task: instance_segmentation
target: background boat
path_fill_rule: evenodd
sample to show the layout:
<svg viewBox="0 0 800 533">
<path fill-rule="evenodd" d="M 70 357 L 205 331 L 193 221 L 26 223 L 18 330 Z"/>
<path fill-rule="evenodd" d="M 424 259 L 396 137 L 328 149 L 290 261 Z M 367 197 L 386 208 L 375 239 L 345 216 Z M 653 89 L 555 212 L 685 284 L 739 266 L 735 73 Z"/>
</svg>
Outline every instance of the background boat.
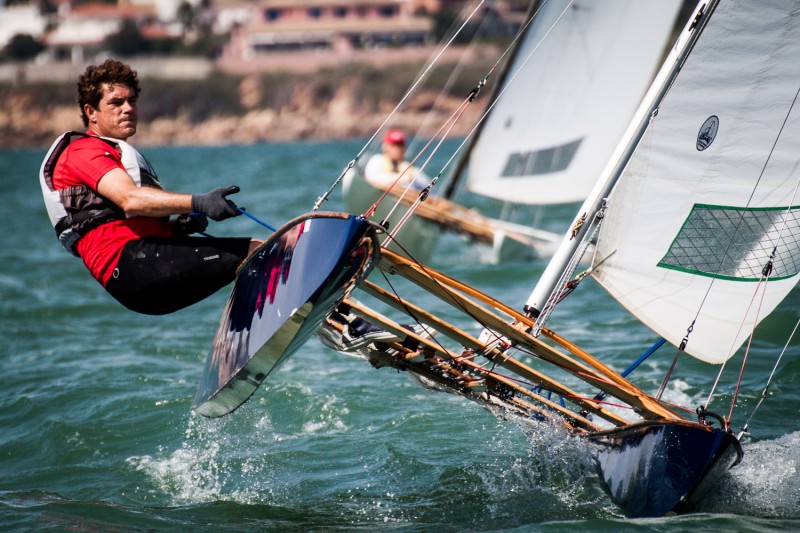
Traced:
<svg viewBox="0 0 800 533">
<path fill-rule="evenodd" d="M 532 3 L 530 14 L 535 16 L 511 52 L 502 71 L 489 78 L 485 98 L 488 114 L 484 123 L 476 124 L 477 132 L 453 169 L 448 182 L 434 189 L 430 206 L 421 207 L 403 228 L 390 248 L 398 252 L 400 245 L 421 261 L 429 260 L 436 244 L 437 226 L 489 247 L 483 255 L 487 262 L 551 256 L 562 234 L 542 228 L 542 218 L 548 216 L 542 206 L 573 204 L 584 199 L 611 156 L 671 42 L 682 1 L 651 2 L 616 0 L 599 4 L 581 1 L 552 0 Z M 346 178 L 343 189 L 345 206 L 352 212 L 363 212 L 384 193 L 371 187 L 359 167 Z M 490 217 L 450 201 L 466 202 L 473 194 L 500 202 Z M 407 206 L 417 194 L 396 189 L 395 196 L 402 195 Z M 389 225 L 394 227 L 406 209 L 400 207 Z M 414 158 L 422 143 L 415 143 L 406 158 Z M 422 170 L 433 176 L 441 169 L 428 167 Z M 390 208 L 382 207 L 378 216 L 388 214 Z M 428 156 L 423 154 L 417 166 Z"/>
</svg>

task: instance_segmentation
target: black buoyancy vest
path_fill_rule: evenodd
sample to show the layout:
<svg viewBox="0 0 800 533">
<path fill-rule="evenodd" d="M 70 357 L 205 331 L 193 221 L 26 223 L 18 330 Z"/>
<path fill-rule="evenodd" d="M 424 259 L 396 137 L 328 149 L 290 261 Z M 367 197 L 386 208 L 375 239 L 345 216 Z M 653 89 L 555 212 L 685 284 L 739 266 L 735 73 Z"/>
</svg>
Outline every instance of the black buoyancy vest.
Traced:
<svg viewBox="0 0 800 533">
<path fill-rule="evenodd" d="M 126 215 L 121 208 L 86 185 L 55 189 L 53 182 L 54 171 L 59 158 L 73 140 L 92 136 L 82 133 L 71 131 L 60 136 L 49 149 L 40 169 L 40 183 L 48 215 L 58 238 L 66 250 L 77 256 L 75 245 L 80 238 L 89 231 L 106 222 L 125 219 Z M 108 138 L 98 137 L 119 154 L 126 171 L 138 186 L 162 188 L 153 168 L 143 155 L 125 141 Z"/>
</svg>

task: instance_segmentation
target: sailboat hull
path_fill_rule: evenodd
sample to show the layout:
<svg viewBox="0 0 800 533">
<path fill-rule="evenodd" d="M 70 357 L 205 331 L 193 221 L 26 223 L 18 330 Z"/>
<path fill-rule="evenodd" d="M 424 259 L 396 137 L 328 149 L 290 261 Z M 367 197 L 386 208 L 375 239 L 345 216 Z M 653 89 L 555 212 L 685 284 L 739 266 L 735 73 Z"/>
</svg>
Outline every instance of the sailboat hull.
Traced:
<svg viewBox="0 0 800 533">
<path fill-rule="evenodd" d="M 313 213 L 296 218 L 280 228 L 255 251 L 240 268 L 231 295 L 225 308 L 196 393 L 194 404 L 195 411 L 207 417 L 224 416 L 241 406 L 255 391 L 266 378 L 302 346 L 314 333 L 324 319 L 355 284 L 368 275 L 379 257 L 377 238 L 373 225 L 359 217 L 335 213 Z"/>
<path fill-rule="evenodd" d="M 589 440 L 598 445 L 597 463 L 600 474 L 612 499 L 631 517 L 655 517 L 688 509 L 699 500 L 723 473 L 741 460 L 742 450 L 736 436 L 719 428 L 688 422 L 646 421 L 629 426 L 591 435 Z"/>
</svg>

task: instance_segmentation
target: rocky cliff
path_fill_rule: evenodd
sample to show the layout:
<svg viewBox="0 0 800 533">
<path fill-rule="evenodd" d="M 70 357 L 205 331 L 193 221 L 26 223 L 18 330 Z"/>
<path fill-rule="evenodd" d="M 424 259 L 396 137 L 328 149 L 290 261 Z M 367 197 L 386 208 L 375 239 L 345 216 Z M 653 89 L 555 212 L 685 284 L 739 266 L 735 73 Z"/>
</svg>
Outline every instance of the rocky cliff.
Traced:
<svg viewBox="0 0 800 533">
<path fill-rule="evenodd" d="M 184 81 L 142 80 L 143 92 L 140 98 L 140 125 L 134 140 L 139 145 L 191 144 L 199 145 L 249 143 L 264 141 L 320 140 L 369 137 L 376 131 L 404 96 L 419 70 L 419 65 L 410 65 L 404 70 L 359 69 L 316 73 L 308 76 L 266 75 L 233 76 L 216 73 L 203 80 Z M 58 135 L 67 130 L 83 128 L 75 99 L 75 82 L 54 84 L 0 85 L 0 145 L 7 148 L 26 147 L 46 147 Z M 448 95 L 441 95 L 438 88 L 421 88 L 406 99 L 390 120 L 390 124 L 412 133 L 431 135 L 458 109 L 469 93 L 469 81 L 465 81 Z M 459 137 L 467 133 L 481 114 L 484 103 L 480 99 L 470 105 L 451 133 Z M 477 66 L 470 80 L 478 80 L 481 66 Z"/>
</svg>

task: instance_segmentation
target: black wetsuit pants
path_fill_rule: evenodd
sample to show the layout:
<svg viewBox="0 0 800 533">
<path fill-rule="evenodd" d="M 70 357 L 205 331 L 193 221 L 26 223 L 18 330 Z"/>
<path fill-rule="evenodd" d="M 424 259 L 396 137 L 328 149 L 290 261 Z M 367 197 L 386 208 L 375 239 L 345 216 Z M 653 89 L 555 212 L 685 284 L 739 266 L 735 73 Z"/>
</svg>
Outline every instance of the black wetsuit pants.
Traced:
<svg viewBox="0 0 800 533">
<path fill-rule="evenodd" d="M 112 276 L 106 285 L 106 290 L 127 308 L 140 313 L 154 315 L 168 314 L 193 304 L 209 296 L 234 280 L 238 267 L 247 256 L 250 238 L 216 238 L 180 236 L 175 238 L 148 237 L 132 241 L 126 244 Z"/>
</svg>

